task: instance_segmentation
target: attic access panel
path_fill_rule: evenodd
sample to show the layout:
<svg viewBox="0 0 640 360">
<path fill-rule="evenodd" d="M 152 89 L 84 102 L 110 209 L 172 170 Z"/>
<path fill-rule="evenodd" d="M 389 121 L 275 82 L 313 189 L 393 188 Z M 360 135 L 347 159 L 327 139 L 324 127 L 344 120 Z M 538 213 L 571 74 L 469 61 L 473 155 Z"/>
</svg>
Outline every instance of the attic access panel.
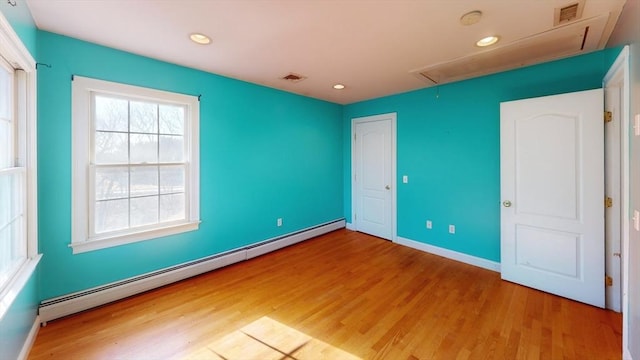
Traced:
<svg viewBox="0 0 640 360">
<path fill-rule="evenodd" d="M 549 61 L 597 50 L 608 18 L 608 14 L 576 22 L 512 42 L 503 46 L 480 52 L 410 72 L 430 85 L 443 84 L 458 81 Z"/>
</svg>

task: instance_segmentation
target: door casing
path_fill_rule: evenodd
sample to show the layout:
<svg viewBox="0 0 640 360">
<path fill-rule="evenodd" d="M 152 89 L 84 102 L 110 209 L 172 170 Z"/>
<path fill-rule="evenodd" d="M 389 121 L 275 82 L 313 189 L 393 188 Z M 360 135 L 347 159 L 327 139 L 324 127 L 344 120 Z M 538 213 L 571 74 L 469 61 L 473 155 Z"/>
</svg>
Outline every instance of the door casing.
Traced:
<svg viewBox="0 0 640 360">
<path fill-rule="evenodd" d="M 630 220 L 632 216 L 630 212 L 630 191 L 629 187 L 630 173 L 629 145 L 630 127 L 630 97 L 629 46 L 625 46 L 620 53 L 608 71 L 603 80 L 603 85 L 605 89 L 609 86 L 621 86 L 620 111 L 619 117 L 620 125 L 620 137 L 619 141 L 621 154 L 620 159 L 620 168 L 621 192 L 620 201 L 613 205 L 619 207 L 620 215 L 621 236 L 620 238 L 621 244 L 609 244 L 607 239 L 606 248 L 612 248 L 616 246 L 621 249 L 622 269 L 618 276 L 612 275 L 614 283 L 622 284 L 622 305 L 621 310 L 623 314 L 622 328 L 623 338 L 623 350 L 628 353 L 629 330 L 628 307 L 628 276 L 630 225 Z M 616 311 L 614 304 L 607 303 L 606 307 Z M 609 268 L 609 259 L 605 259 L 606 267 Z M 613 291 L 607 287 L 606 292 Z M 605 173 L 606 178 L 610 175 Z"/>
</svg>

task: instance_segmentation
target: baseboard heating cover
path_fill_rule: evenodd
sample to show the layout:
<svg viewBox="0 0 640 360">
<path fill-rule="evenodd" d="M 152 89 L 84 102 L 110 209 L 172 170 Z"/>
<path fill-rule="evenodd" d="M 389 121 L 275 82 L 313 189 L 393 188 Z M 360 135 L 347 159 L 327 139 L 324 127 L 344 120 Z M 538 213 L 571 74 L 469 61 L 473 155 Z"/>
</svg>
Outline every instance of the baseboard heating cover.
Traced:
<svg viewBox="0 0 640 360">
<path fill-rule="evenodd" d="M 134 295 L 175 282 L 265 254 L 326 233 L 345 227 L 345 219 L 340 219 L 312 227 L 247 246 L 156 271 L 90 289 L 42 301 L 39 307 L 39 317 L 43 324 L 49 321 Z"/>
</svg>

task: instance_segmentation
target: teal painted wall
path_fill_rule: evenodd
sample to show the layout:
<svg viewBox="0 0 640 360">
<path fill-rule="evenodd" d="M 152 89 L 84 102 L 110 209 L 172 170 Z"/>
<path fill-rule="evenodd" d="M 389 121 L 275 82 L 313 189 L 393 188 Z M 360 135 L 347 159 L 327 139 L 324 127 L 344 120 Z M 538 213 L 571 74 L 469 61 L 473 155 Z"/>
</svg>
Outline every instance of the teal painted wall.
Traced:
<svg viewBox="0 0 640 360">
<path fill-rule="evenodd" d="M 30 330 L 33 325 L 36 318 L 39 301 L 37 289 L 37 271 L 31 277 L 12 303 L 8 310 L 0 320 L 0 359 L 15 359 L 21 351 Z M 6 1 L 0 2 L 0 13 L 7 19 L 14 30 L 27 49 L 35 59 L 36 43 L 36 33 L 37 31 L 29 10 L 24 1 L 18 0 L 15 7 L 9 5 Z"/>
<path fill-rule="evenodd" d="M 15 0 L 16 6 L 12 6 L 6 1 L 0 1 L 0 11 L 9 22 L 16 33 L 34 58 L 36 58 L 36 46 L 37 30 L 30 11 L 24 0 Z"/>
<path fill-rule="evenodd" d="M 245 245 L 345 216 L 350 221 L 351 118 L 389 112 L 398 112 L 398 177 L 409 175 L 409 184 L 398 183 L 398 235 L 404 237 L 499 262 L 499 102 L 599 87 L 602 77 L 619 51 L 609 50 L 471 80 L 353 104 L 344 107 L 161 62 L 37 30 L 25 1 L 18 0 L 15 8 L 1 1 L 0 9 L 27 48 L 37 60 L 53 66 L 39 70 L 38 96 L 39 128 L 39 213 L 40 251 L 44 256 L 38 271 L 29 281 L 0 322 L 0 346 L 2 357 L 13 358 L 17 356 L 36 317 L 39 300 L 99 285 Z M 201 229 L 195 232 L 72 256 L 70 248 L 71 152 L 71 74 L 86 76 L 190 94 L 201 94 Z M 457 224 L 457 234 L 453 238 L 445 232 L 447 223 Z M 423 223 L 427 218 L 434 221 L 434 229 L 427 233 Z M 276 217 L 284 217 L 284 227 L 276 228 Z M 638 63 L 636 55 L 632 66 L 637 76 Z"/>
<path fill-rule="evenodd" d="M 621 49 L 611 49 L 507 72 L 348 105 L 344 109 L 344 209 L 345 217 L 351 223 L 351 118 L 393 112 L 397 112 L 397 236 L 499 262 L 500 258 L 500 155 L 499 112 L 500 102 L 519 99 L 590 89 L 601 87 L 602 78 Z M 456 224 L 456 235 L 448 234 L 448 224 Z M 433 230 L 427 230 L 424 223 L 428 219 L 433 220 Z M 410 178 L 407 184 L 400 182 L 404 174 Z"/>
<path fill-rule="evenodd" d="M 40 250 L 45 255 L 42 261 L 40 297 L 44 299 L 100 285 L 246 245 L 343 217 L 342 106 L 170 64 L 50 33 L 39 31 L 37 45 L 39 61 L 50 64 L 52 68 L 41 68 L 38 74 L 38 169 Z M 71 74 L 189 94 L 202 95 L 200 106 L 201 223 L 199 231 L 74 255 L 69 247 L 71 235 Z M 284 219 L 283 227 L 275 227 L 278 216 Z"/>
</svg>

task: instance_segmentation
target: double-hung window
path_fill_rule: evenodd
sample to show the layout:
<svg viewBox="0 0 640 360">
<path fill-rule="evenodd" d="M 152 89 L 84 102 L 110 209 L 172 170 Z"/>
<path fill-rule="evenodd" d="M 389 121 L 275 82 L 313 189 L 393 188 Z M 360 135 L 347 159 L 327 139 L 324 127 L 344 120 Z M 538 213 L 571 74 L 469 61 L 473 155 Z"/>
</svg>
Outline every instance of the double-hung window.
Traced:
<svg viewBox="0 0 640 360">
<path fill-rule="evenodd" d="M 0 319 L 1 321 L 33 274 L 41 257 L 37 252 L 37 187 L 36 124 L 36 111 L 35 102 L 36 84 L 35 61 L 0 12 Z"/>
<path fill-rule="evenodd" d="M 6 284 L 25 260 L 27 256 L 26 225 L 26 169 L 19 156 L 23 142 L 20 138 L 21 132 L 15 116 L 15 86 L 14 82 L 15 74 L 14 68 L 0 57 L 0 285 Z"/>
<path fill-rule="evenodd" d="M 198 186 L 198 139 L 199 103 L 197 97 L 75 76 L 73 82 L 73 232 L 72 246 L 75 252 L 88 251 L 197 229 L 199 221 Z"/>
</svg>

